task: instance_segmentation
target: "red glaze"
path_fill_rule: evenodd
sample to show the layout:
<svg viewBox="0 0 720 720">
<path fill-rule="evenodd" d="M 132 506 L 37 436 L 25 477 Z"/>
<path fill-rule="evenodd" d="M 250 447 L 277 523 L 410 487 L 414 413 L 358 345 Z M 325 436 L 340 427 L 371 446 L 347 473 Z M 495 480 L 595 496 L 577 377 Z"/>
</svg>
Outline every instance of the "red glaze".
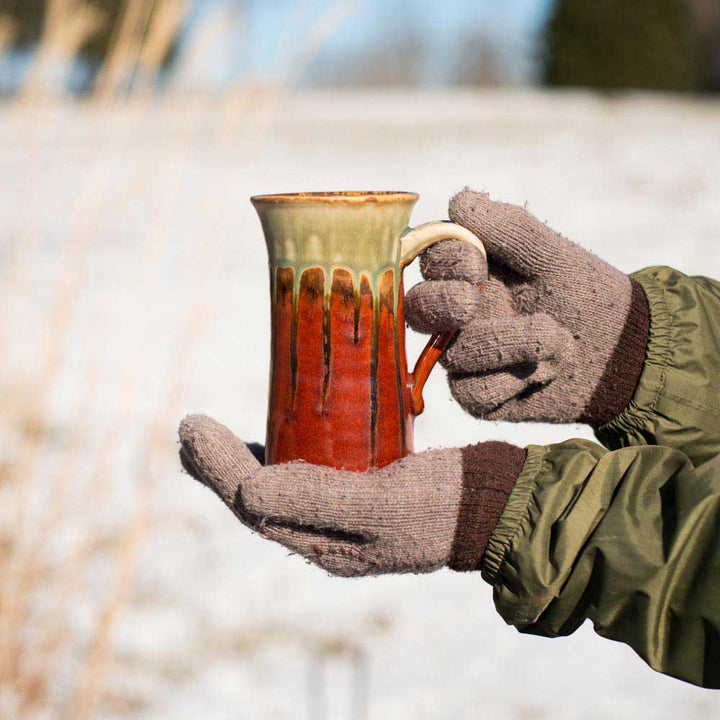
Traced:
<svg viewBox="0 0 720 720">
<path fill-rule="evenodd" d="M 394 311 L 394 273 L 389 269 L 380 279 L 378 297 L 374 298 L 368 279 L 363 275 L 357 291 L 350 273 L 338 269 L 334 271 L 330 296 L 324 297 L 325 277 L 321 268 L 306 269 L 301 278 L 298 297 L 293 308 L 293 269 L 280 267 L 276 272 L 276 291 L 272 311 L 272 358 L 266 453 L 266 462 L 272 464 L 298 460 L 357 471 L 386 465 L 412 452 L 412 403 L 405 354 L 403 295 L 401 282 L 396 317 Z"/>
</svg>

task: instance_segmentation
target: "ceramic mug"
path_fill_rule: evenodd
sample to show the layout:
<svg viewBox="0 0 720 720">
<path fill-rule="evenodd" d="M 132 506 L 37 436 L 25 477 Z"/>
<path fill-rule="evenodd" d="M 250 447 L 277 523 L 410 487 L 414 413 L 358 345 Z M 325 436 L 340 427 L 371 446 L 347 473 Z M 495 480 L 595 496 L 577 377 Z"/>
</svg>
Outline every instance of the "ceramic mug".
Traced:
<svg viewBox="0 0 720 720">
<path fill-rule="evenodd" d="M 281 194 L 253 196 L 251 200 L 261 220 L 269 255 L 271 291 L 271 364 L 265 462 L 273 464 L 297 460 L 355 471 L 384 466 L 412 452 L 413 418 L 423 411 L 422 389 L 431 370 L 452 338 L 452 333 L 431 337 L 411 373 L 407 368 L 405 349 L 402 270 L 426 248 L 447 238 L 469 242 L 485 253 L 481 240 L 465 228 L 447 221 L 430 222 L 413 229 L 407 226 L 417 193 L 384 191 Z"/>
</svg>

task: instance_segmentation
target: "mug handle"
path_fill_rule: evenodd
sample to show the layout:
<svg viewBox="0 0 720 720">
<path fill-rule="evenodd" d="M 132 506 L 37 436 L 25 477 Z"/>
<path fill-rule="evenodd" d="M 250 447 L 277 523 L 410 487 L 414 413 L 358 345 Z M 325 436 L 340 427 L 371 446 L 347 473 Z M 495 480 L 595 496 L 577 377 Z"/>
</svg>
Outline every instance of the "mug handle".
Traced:
<svg viewBox="0 0 720 720">
<path fill-rule="evenodd" d="M 480 250 L 487 258 L 485 247 L 478 237 L 463 226 L 447 221 L 433 221 L 421 225 L 416 228 L 408 228 L 401 238 L 401 254 L 400 265 L 403 269 L 428 247 L 445 240 L 455 239 L 470 243 Z M 455 331 L 433 334 L 419 356 L 413 370 L 409 375 L 412 408 L 415 415 L 421 414 L 424 409 L 423 390 L 430 373 L 455 335 Z"/>
</svg>

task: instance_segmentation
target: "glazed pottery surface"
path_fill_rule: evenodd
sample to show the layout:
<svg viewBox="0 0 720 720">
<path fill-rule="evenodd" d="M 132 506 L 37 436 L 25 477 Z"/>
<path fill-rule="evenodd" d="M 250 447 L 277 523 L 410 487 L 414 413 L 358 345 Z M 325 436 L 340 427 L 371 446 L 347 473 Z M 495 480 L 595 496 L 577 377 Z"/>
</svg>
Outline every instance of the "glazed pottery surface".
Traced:
<svg viewBox="0 0 720 720">
<path fill-rule="evenodd" d="M 452 336 L 433 336 L 412 372 L 408 372 L 405 351 L 402 269 L 424 249 L 441 240 L 455 238 L 472 243 L 484 252 L 481 242 L 465 228 L 445 221 L 429 223 L 412 230 L 407 227 L 417 194 L 402 192 L 340 192 L 256 196 L 251 199 L 260 218 L 268 249 L 272 305 L 271 366 L 265 462 L 272 464 L 298 460 L 357 471 L 381 467 L 412 452 L 413 418 L 422 411 L 422 388 L 430 371 Z"/>
</svg>

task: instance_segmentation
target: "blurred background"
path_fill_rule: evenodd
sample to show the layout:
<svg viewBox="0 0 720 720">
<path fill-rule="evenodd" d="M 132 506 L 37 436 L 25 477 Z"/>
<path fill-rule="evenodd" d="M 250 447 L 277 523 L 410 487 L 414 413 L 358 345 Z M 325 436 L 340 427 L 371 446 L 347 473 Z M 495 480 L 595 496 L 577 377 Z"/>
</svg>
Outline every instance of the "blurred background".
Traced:
<svg viewBox="0 0 720 720">
<path fill-rule="evenodd" d="M 520 204 L 627 272 L 656 263 L 720 278 L 720 4 L 715 0 L 445 0 L 0 0 L 0 719 L 5 720 L 336 718 L 498 719 L 719 718 L 720 697 L 652 673 L 628 648 L 597 638 L 589 627 L 557 641 L 521 636 L 494 613 L 490 589 L 479 577 L 442 571 L 429 576 L 336 580 L 246 531 L 210 493 L 180 473 L 175 432 L 184 413 L 202 411 L 217 417 L 249 441 L 263 439 L 269 350 L 269 311 L 265 246 L 248 198 L 253 193 L 329 189 L 401 189 L 421 192 L 414 223 L 446 217 L 448 197 L 466 184 Z M 477 423 L 453 404 L 439 369 L 427 388 L 425 413 L 416 423 L 417 449 L 499 438 L 522 444 L 591 436 L 587 428 Z M 409 356 L 416 357 L 424 338 L 411 336 Z"/>
</svg>

